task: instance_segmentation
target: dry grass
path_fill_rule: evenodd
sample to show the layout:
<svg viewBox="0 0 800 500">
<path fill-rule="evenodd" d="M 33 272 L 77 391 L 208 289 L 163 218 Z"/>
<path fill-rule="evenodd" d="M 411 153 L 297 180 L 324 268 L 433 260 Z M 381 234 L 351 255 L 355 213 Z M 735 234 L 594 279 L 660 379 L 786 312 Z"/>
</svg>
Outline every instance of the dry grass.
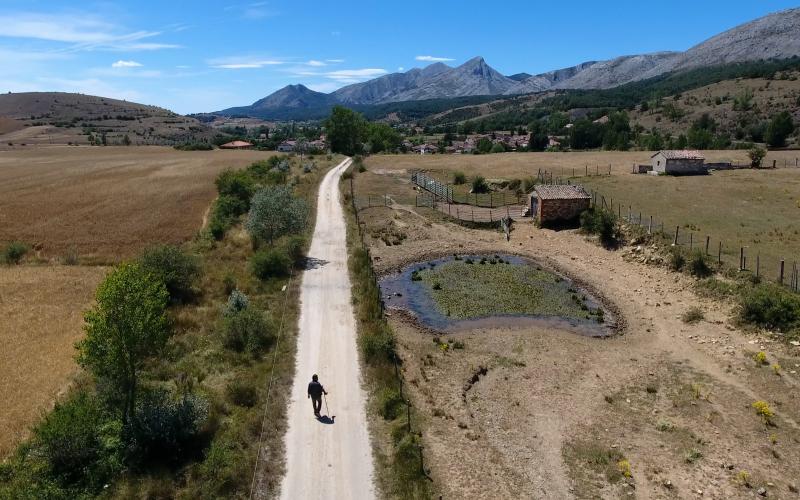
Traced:
<svg viewBox="0 0 800 500">
<path fill-rule="evenodd" d="M 100 267 L 30 266 L 8 267 L 0 266 L 0 335 L 0 399 L 4 407 L 0 414 L 0 458 L 9 454 L 17 443 L 26 437 L 30 427 L 69 384 L 70 377 L 77 372 L 73 345 L 82 335 L 82 313 L 92 302 L 94 290 L 106 273 L 106 269 Z"/>
<path fill-rule="evenodd" d="M 738 263 L 740 247 L 745 246 L 749 269 L 755 269 L 757 252 L 761 254 L 762 273 L 767 272 L 769 277 L 775 278 L 779 260 L 784 257 L 790 264 L 786 272 L 787 280 L 791 269 L 791 262 L 800 257 L 800 169 L 779 169 L 765 171 L 747 170 L 716 172 L 709 176 L 685 177 L 634 175 L 579 179 L 586 187 L 594 189 L 625 207 L 632 206 L 635 213 L 642 211 L 646 214 L 655 216 L 656 220 L 665 220 L 670 232 L 674 232 L 677 225 L 682 227 L 684 233 L 693 232 L 695 244 L 705 244 L 706 235 L 712 236 L 711 250 L 714 255 L 718 249 L 718 241 L 723 240 L 723 256 L 730 263 Z"/>
<path fill-rule="evenodd" d="M 35 248 L 39 257 L 51 259 L 62 256 L 71 246 L 76 248 L 82 262 L 110 262 L 135 255 L 143 248 L 154 243 L 181 243 L 191 238 L 202 225 L 204 214 L 215 196 L 214 178 L 226 167 L 241 168 L 273 154 L 259 151 L 231 151 L 183 152 L 163 147 L 43 147 L 0 152 L 0 244 L 13 240 L 24 241 Z"/>
<path fill-rule="evenodd" d="M 761 254 L 761 270 L 772 279 L 776 278 L 780 259 L 785 257 L 787 264 L 785 274 L 787 282 L 794 262 L 800 255 L 800 169 L 753 170 L 719 171 L 707 176 L 683 177 L 636 175 L 630 173 L 631 163 L 647 163 L 650 152 L 588 152 L 584 153 L 513 153 L 490 155 L 375 156 L 368 159 L 368 173 L 356 177 L 356 187 L 362 193 L 376 195 L 387 193 L 397 196 L 401 190 L 413 204 L 413 193 L 406 181 L 412 169 L 427 170 L 440 179 L 451 179 L 453 171 L 460 170 L 471 176 L 479 174 L 489 178 L 523 178 L 536 175 L 539 167 L 569 178 L 574 165 L 577 177 L 571 180 L 614 200 L 615 206 L 631 207 L 635 218 L 642 211 L 644 220 L 653 215 L 657 229 L 663 220 L 666 232 L 674 234 L 676 226 L 681 225 L 680 242 L 687 245 L 691 231 L 695 248 L 705 244 L 705 236 L 711 236 L 710 251 L 715 256 L 721 239 L 723 243 L 723 261 L 738 266 L 739 248 L 745 246 L 748 269 L 755 269 L 757 253 Z M 746 151 L 705 151 L 707 161 L 745 161 Z M 771 164 L 774 158 L 781 166 L 785 160 L 793 165 L 800 151 L 772 151 L 765 162 Z M 613 164 L 612 175 L 584 177 L 585 164 L 605 164 L 607 173 L 609 163 Z"/>
<path fill-rule="evenodd" d="M 641 151 L 618 152 L 610 151 L 592 151 L 586 152 L 541 153 L 511 153 L 480 155 L 381 155 L 369 157 L 366 162 L 369 170 L 423 170 L 442 173 L 444 179 L 452 179 L 452 171 L 462 171 L 469 177 L 479 174 L 491 179 L 496 178 L 514 179 L 535 176 L 540 169 L 564 177 L 585 175 L 587 168 L 590 174 L 608 174 L 608 166 L 612 165 L 612 175 L 629 175 L 634 164 L 649 164 L 653 152 Z M 702 152 L 709 162 L 718 162 L 729 161 L 749 164 L 746 151 L 728 150 Z M 773 160 L 777 160 L 779 166 L 784 166 L 784 161 L 792 165 L 800 154 L 796 151 L 770 151 L 763 165 L 771 165 Z"/>
<path fill-rule="evenodd" d="M 719 123 L 725 125 L 732 124 L 742 112 L 734 110 L 734 98 L 741 95 L 745 89 L 751 89 L 753 96 L 752 102 L 753 108 L 746 114 L 751 114 L 759 120 L 769 120 L 773 115 L 785 110 L 791 111 L 797 108 L 796 102 L 800 94 L 800 80 L 771 80 L 759 79 L 741 79 L 727 80 L 685 92 L 676 100 L 672 97 L 665 98 L 663 102 L 673 104 L 685 114 L 678 121 L 672 121 L 657 109 L 652 109 L 645 112 L 635 111 L 630 113 L 631 122 L 640 124 L 648 130 L 655 127 L 662 132 L 670 133 L 674 136 L 686 132 L 693 122 L 706 112 Z M 725 100 L 719 104 L 715 104 L 718 97 Z"/>
</svg>

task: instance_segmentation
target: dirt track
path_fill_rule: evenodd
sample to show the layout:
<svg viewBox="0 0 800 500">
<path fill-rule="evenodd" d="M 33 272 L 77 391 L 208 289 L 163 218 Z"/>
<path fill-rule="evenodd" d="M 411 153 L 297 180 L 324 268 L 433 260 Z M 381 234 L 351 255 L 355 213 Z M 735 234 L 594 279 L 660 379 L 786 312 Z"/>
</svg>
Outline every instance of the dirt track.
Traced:
<svg viewBox="0 0 800 500">
<path fill-rule="evenodd" d="M 576 232 L 539 230 L 528 224 L 519 224 L 508 243 L 500 232 L 470 230 L 451 224 L 431 223 L 412 207 L 397 206 L 364 216 L 374 225 L 390 220 L 409 235 L 402 245 L 388 247 L 374 240 L 372 254 L 379 270 L 387 271 L 413 260 L 455 253 L 515 253 L 545 261 L 592 286 L 614 302 L 629 324 L 625 334 L 608 340 L 596 340 L 553 329 L 486 329 L 443 337 L 463 341 L 466 349 L 443 353 L 430 338 L 395 314 L 392 319 L 404 358 L 404 372 L 419 410 L 428 415 L 425 439 L 429 465 L 446 498 L 591 498 L 595 497 L 680 498 L 697 495 L 698 490 L 711 499 L 750 496 L 761 485 L 777 498 L 790 498 L 798 472 L 797 455 L 799 403 L 795 395 L 798 348 L 782 345 L 765 336 L 750 336 L 730 325 L 731 307 L 695 296 L 691 279 L 662 268 L 624 261 L 621 252 L 607 252 Z M 631 463 L 633 478 L 612 483 L 586 465 L 593 456 L 590 446 L 624 455 Z M 766 428 L 749 405 L 760 399 L 779 409 L 780 421 L 774 429 Z M 753 362 L 752 353 L 764 349 L 770 360 L 784 366 L 780 377 Z M 680 315 L 696 304 L 705 311 L 705 320 L 692 326 L 683 322 Z M 480 366 L 488 369 L 467 391 L 463 387 Z M 745 470 L 751 477 L 751 489 L 738 483 L 736 475 Z M 656 425 L 664 418 L 675 425 L 675 431 L 659 432 Z M 684 456 L 696 448 L 703 456 L 691 464 Z"/>
<path fill-rule="evenodd" d="M 289 428 L 285 440 L 287 472 L 282 484 L 281 498 L 289 500 L 302 499 L 374 499 L 372 450 L 370 445 L 366 416 L 366 396 L 361 386 L 354 314 L 351 302 L 351 287 L 348 270 L 345 221 L 338 188 L 340 176 L 350 164 L 349 159 L 329 172 L 320 186 L 316 224 L 309 256 L 311 268 L 304 272 L 301 288 L 301 305 L 296 369 L 288 413 Z M 311 401 L 307 398 L 306 387 L 313 373 L 320 374 L 320 381 L 329 393 L 329 412 L 324 404 L 322 410 L 323 419 L 318 420 L 313 417 Z"/>
</svg>

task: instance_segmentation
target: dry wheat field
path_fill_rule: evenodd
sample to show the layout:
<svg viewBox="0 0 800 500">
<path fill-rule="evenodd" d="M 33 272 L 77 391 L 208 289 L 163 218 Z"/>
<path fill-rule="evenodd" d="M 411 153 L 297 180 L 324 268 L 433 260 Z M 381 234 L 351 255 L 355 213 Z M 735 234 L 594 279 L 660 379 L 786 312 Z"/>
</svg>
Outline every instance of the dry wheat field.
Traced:
<svg viewBox="0 0 800 500">
<path fill-rule="evenodd" d="M 208 151 L 184 152 L 164 147 L 71 147 L 66 146 L 21 149 L 0 152 L 0 245 L 17 240 L 32 246 L 40 259 L 57 259 L 72 249 L 76 249 L 82 263 L 110 263 L 135 255 L 146 246 L 155 243 L 179 243 L 190 239 L 202 225 L 204 214 L 215 195 L 214 179 L 223 169 L 244 167 L 273 153 L 253 151 Z"/>
<path fill-rule="evenodd" d="M 95 289 L 108 269 L 96 266 L 0 266 L 0 330 L 0 399 L 3 403 L 3 410 L 0 414 L 0 458 L 13 451 L 13 446 L 28 434 L 30 425 L 38 420 L 60 393 L 66 389 L 77 369 L 74 359 L 75 352 L 73 345 L 82 335 L 82 312 L 89 307 L 93 299 Z"/>
</svg>

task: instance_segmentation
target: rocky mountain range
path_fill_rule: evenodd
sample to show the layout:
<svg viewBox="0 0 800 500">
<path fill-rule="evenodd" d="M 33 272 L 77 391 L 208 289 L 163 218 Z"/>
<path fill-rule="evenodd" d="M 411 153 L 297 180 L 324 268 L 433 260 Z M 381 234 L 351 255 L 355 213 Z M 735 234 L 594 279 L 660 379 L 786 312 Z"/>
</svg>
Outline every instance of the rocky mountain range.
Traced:
<svg viewBox="0 0 800 500">
<path fill-rule="evenodd" d="M 313 91 L 302 85 L 292 85 L 284 88 L 250 106 L 232 108 L 216 113 L 223 115 L 239 115 L 272 118 L 289 110 L 325 110 L 336 104 L 353 105 L 372 105 L 398 102 L 473 96 L 490 96 L 526 94 L 556 89 L 596 89 L 611 88 L 631 82 L 658 76 L 666 73 L 722 64 L 767 59 L 783 59 L 800 56 L 800 7 L 771 14 L 739 26 L 711 38 L 683 52 L 665 52 L 624 56 L 605 61 L 590 61 L 571 67 L 536 75 L 521 73 L 505 76 L 488 65 L 482 57 L 476 57 L 457 67 L 452 67 L 439 63 L 405 72 L 389 74 L 369 81 L 349 85 L 329 94 Z"/>
</svg>

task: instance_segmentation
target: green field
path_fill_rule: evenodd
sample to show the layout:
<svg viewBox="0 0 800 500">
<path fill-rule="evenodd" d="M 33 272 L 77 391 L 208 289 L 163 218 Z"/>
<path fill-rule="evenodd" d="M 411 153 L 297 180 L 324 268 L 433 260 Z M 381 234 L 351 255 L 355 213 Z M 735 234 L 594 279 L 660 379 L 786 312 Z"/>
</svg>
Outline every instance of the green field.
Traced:
<svg viewBox="0 0 800 500">
<path fill-rule="evenodd" d="M 591 319 L 595 313 L 586 303 L 584 294 L 570 287 L 569 283 L 558 276 L 533 265 L 513 265 L 498 258 L 453 260 L 419 272 L 417 276 L 430 292 L 440 312 L 454 319 L 468 319 L 499 315 L 554 316 L 573 319 Z"/>
</svg>

